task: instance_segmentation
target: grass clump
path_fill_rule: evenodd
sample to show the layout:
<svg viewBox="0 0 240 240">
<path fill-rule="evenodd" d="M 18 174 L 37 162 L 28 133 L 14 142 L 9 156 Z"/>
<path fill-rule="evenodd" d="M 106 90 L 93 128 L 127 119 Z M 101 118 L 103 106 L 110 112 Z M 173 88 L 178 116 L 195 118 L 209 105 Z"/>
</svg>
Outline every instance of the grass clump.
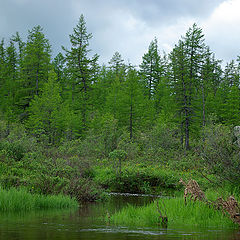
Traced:
<svg viewBox="0 0 240 240">
<path fill-rule="evenodd" d="M 184 204 L 184 199 L 179 197 L 177 198 L 165 199 L 157 200 L 162 207 L 163 213 L 165 213 L 168 218 L 168 227 L 190 226 L 191 227 L 208 227 L 227 228 L 231 228 L 239 226 L 234 224 L 231 220 L 220 211 L 214 209 L 208 206 L 204 203 L 199 201 L 188 201 L 187 205 Z M 130 205 L 118 212 L 111 216 L 110 221 L 115 224 L 119 225 L 123 225 L 145 227 L 159 226 L 160 222 L 159 213 L 157 209 L 157 203 L 156 201 L 146 206 L 139 207 Z"/>
<path fill-rule="evenodd" d="M 0 190 L 0 211 L 4 212 L 13 211 L 18 211 L 22 210 L 25 211 L 39 209 L 61 209 L 66 208 L 77 207 L 78 205 L 77 201 L 67 196 L 61 195 L 48 195 L 32 194 L 23 189 L 19 189 L 11 188 L 9 190 L 1 189 Z"/>
</svg>

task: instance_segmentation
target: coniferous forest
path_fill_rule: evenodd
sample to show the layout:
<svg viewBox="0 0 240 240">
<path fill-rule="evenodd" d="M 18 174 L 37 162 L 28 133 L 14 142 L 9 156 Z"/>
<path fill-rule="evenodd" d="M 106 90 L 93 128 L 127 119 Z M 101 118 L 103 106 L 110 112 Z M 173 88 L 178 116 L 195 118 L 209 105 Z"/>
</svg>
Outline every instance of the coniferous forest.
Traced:
<svg viewBox="0 0 240 240">
<path fill-rule="evenodd" d="M 37 26 L 28 31 L 27 40 L 23 41 L 19 33 L 1 40 L 0 47 L 0 184 L 2 188 L 25 187 L 29 192 L 48 194 L 64 193 L 75 197 L 79 200 L 94 200 L 102 197 L 102 189 L 112 191 L 150 193 L 181 189 L 178 183 L 181 176 L 185 179 L 197 179 L 203 187 L 223 187 L 231 191 L 238 191 L 240 180 L 240 163 L 238 139 L 233 127 L 240 125 L 240 57 L 223 66 L 222 61 L 216 58 L 210 47 L 206 45 L 203 30 L 194 23 L 180 39 L 169 54 L 161 53 L 156 38 L 151 41 L 140 65 L 136 66 L 126 63 L 119 52 L 114 53 L 107 65 L 98 65 L 99 55 L 91 51 L 92 34 L 88 32 L 84 16 L 81 15 L 77 24 L 69 36 L 70 48 L 62 47 L 62 52 L 56 56 L 52 56 L 51 45 L 41 26 Z"/>
</svg>

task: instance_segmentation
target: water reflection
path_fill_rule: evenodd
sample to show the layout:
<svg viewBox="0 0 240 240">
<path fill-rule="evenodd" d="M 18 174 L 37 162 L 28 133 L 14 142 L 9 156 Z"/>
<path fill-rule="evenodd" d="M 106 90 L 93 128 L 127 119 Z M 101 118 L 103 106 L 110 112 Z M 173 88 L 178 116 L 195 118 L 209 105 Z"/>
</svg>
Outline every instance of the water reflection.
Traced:
<svg viewBox="0 0 240 240">
<path fill-rule="evenodd" d="M 129 239 L 138 240 L 145 239 L 149 239 L 153 240 L 158 239 L 210 239 L 231 240 L 240 239 L 240 232 L 236 230 L 206 229 L 186 229 L 186 227 L 177 229 L 145 228 L 131 228 L 124 226 L 108 226 L 105 221 L 105 217 L 107 212 L 113 213 L 117 211 L 127 204 L 143 205 L 153 201 L 153 196 L 143 197 L 145 196 L 119 196 L 113 195 L 108 203 L 92 203 L 83 205 L 81 208 L 73 210 L 36 211 L 27 213 L 22 212 L 16 213 L 0 214 L 0 239 L 14 240 L 18 240 L 22 239 L 27 240 L 33 239 L 40 240 L 44 239 L 48 240 L 63 239 L 73 240 L 80 239 L 90 239 L 98 240 L 102 239 L 106 240 Z"/>
</svg>

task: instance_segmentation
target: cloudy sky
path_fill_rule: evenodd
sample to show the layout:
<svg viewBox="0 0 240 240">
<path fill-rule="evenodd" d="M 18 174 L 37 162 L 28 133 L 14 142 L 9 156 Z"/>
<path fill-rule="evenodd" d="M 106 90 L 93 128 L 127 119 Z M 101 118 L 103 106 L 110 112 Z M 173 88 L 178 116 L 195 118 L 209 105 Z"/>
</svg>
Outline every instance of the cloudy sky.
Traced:
<svg viewBox="0 0 240 240">
<path fill-rule="evenodd" d="M 215 53 L 217 58 L 222 59 L 226 62 L 236 58 L 240 53 L 240 0 L 0 0 L 0 38 L 9 39 L 17 30 L 23 38 L 27 36 L 27 31 L 37 25 L 41 25 L 47 38 L 51 41 L 54 56 L 61 50 L 61 46 L 69 47 L 69 36 L 76 25 L 81 14 L 85 16 L 88 32 L 93 34 L 93 38 L 90 43 L 90 47 L 93 53 L 98 53 L 100 56 L 100 63 L 108 63 L 115 51 L 119 51 L 125 61 L 137 65 L 141 62 L 142 56 L 146 52 L 150 42 L 157 36 L 160 50 L 168 53 L 194 22 L 202 29 L 205 36 L 206 42 Z"/>
</svg>

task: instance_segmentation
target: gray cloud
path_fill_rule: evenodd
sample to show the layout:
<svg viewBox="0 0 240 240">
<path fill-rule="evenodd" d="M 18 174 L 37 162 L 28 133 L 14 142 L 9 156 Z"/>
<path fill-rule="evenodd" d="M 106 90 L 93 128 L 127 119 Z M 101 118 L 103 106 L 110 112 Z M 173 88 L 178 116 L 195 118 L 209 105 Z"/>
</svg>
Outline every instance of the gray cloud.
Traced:
<svg viewBox="0 0 240 240">
<path fill-rule="evenodd" d="M 185 32 L 188 27 L 194 22 L 202 23 L 206 19 L 210 17 L 212 13 L 224 0 L 203 0 L 199 1 L 195 0 L 105 0 L 103 1 L 95 0 L 5 0 L 0 0 L 0 38 L 4 37 L 8 38 L 17 31 L 26 37 L 27 31 L 38 24 L 43 27 L 47 38 L 49 38 L 55 55 L 61 50 L 61 45 L 69 47 L 69 40 L 68 36 L 76 25 L 80 14 L 84 14 L 87 24 L 88 31 L 93 33 L 93 38 L 90 44 L 93 53 L 100 53 L 100 61 L 107 63 L 113 55 L 115 51 L 119 51 L 125 60 L 129 60 L 134 64 L 139 64 L 142 56 L 146 50 L 151 40 L 156 36 L 159 40 L 160 49 L 167 50 L 171 48 Z M 218 40 L 212 34 L 208 41 L 215 44 Z"/>
<path fill-rule="evenodd" d="M 173 23 L 178 18 L 183 16 L 188 17 L 198 17 L 203 18 L 209 15 L 213 9 L 224 0 L 203 0 L 199 1 L 193 0 L 151 0 L 145 1 L 147 0 L 136 0 L 130 1 L 124 0 L 124 6 L 128 6 L 131 10 L 137 16 L 143 19 L 150 24 L 166 24 Z"/>
</svg>

